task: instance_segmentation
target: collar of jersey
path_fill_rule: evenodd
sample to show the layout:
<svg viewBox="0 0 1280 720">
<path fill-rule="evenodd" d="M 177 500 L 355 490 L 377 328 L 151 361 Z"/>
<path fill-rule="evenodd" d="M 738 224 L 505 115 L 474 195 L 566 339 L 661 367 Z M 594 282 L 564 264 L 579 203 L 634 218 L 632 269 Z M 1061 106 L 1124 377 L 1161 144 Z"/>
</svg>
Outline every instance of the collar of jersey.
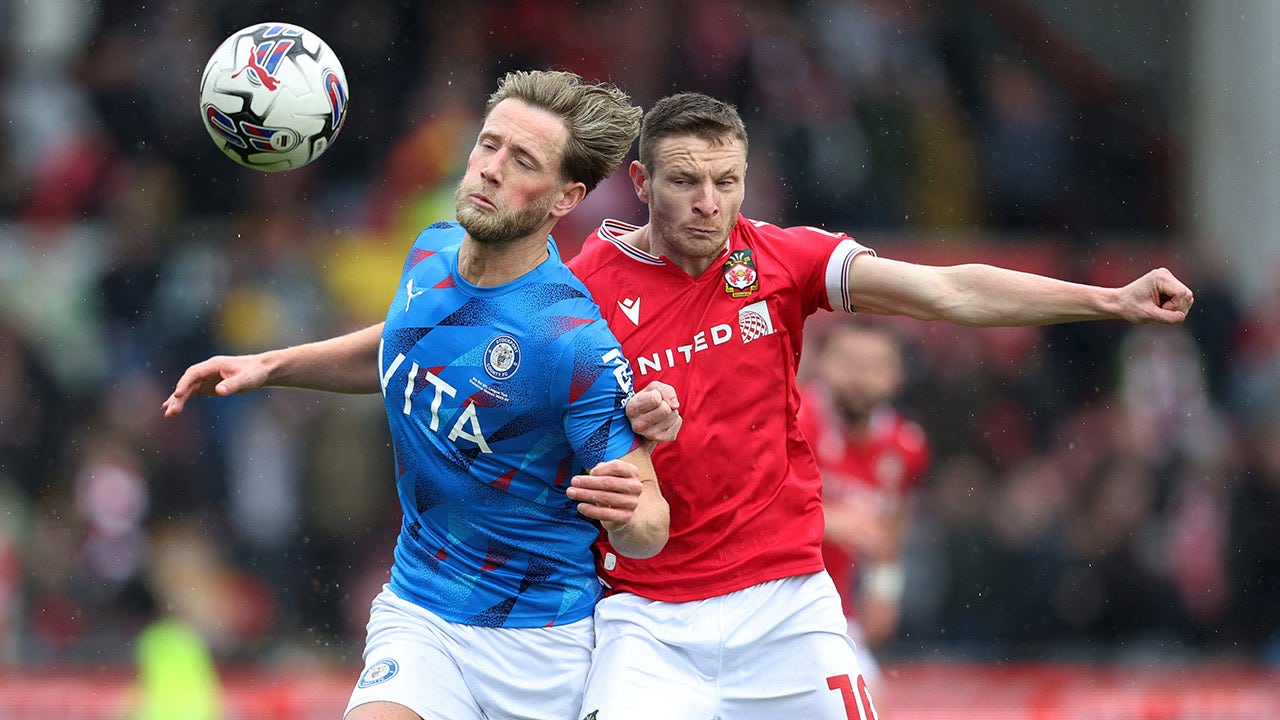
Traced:
<svg viewBox="0 0 1280 720">
<path fill-rule="evenodd" d="M 599 237 L 611 243 L 622 253 L 639 262 L 654 265 L 676 265 L 664 256 L 657 256 L 629 244 L 620 239 L 622 235 L 640 229 L 640 227 L 626 222 L 614 219 L 605 219 L 599 229 Z M 732 245 L 732 232 L 729 241 L 719 257 L 723 257 L 728 254 Z"/>
</svg>

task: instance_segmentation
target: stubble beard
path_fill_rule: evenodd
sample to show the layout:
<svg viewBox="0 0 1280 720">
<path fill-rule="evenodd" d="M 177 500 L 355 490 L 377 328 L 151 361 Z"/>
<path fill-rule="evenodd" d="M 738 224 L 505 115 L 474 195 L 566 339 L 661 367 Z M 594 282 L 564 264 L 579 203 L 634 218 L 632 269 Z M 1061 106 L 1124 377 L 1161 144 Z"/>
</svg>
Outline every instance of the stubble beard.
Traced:
<svg viewBox="0 0 1280 720">
<path fill-rule="evenodd" d="M 511 244 L 538 231 L 546 221 L 555 201 L 550 192 L 520 210 L 510 211 L 495 200 L 495 211 L 487 212 L 475 206 L 469 199 L 474 187 L 460 182 L 455 192 L 455 214 L 458 221 L 472 239 L 483 245 L 496 246 Z"/>
<path fill-rule="evenodd" d="M 675 223 L 660 220 L 654 223 L 654 227 L 662 239 L 664 253 L 673 258 L 678 257 L 685 261 L 690 261 L 708 265 L 720 256 L 727 245 L 728 232 L 719 233 L 714 237 L 700 237 L 687 234 Z"/>
</svg>

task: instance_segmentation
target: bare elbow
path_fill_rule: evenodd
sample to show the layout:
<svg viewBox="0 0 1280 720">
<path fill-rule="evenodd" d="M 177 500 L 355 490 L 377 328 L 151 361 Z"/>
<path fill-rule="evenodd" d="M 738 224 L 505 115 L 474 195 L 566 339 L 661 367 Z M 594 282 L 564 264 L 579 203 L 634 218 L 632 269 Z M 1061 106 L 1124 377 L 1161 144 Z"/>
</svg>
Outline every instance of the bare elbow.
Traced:
<svg viewBox="0 0 1280 720">
<path fill-rule="evenodd" d="M 665 546 L 669 539 L 669 507 L 664 498 L 651 508 L 651 516 L 640 522 L 633 522 L 618 530 L 610 532 L 610 543 L 619 554 L 632 559 L 646 559 L 656 556 Z"/>
<path fill-rule="evenodd" d="M 661 537 L 652 541 L 627 548 L 614 548 L 619 550 L 620 554 L 632 559 L 648 559 L 658 555 L 665 546 L 668 538 L 665 532 Z"/>
</svg>

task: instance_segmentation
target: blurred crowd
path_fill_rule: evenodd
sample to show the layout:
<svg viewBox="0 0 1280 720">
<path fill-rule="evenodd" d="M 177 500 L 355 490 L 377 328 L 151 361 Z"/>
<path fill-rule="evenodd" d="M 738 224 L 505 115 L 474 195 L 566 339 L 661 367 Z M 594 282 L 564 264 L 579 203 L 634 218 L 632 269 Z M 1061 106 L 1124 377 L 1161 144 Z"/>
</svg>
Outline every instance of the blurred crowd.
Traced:
<svg viewBox="0 0 1280 720">
<path fill-rule="evenodd" d="M 1120 285 L 1155 264 L 1169 264 L 1197 293 L 1191 320 L 1181 327 L 1130 327 L 1111 323 L 987 331 L 904 322 L 912 366 L 904 410 L 923 425 L 935 450 L 910 541 L 904 627 L 885 658 L 941 655 L 988 659 L 1225 656 L 1280 661 L 1280 321 L 1265 311 L 1280 302 L 1280 281 L 1266 304 L 1244 306 L 1206 248 L 1179 231 L 1180 144 L 1154 95 L 1109 75 L 1020 0 L 930 3 L 895 0 L 497 1 L 466 5 L 398 0 L 292 2 L 44 0 L 0 4 L 0 487 L 0 665 L 111 664 L 129 660 L 137 633 L 156 618 L 178 617 L 201 629 L 218 659 L 230 662 L 356 662 L 369 602 L 384 579 L 399 520 L 381 398 L 284 391 L 194 402 L 178 419 L 162 420 L 160 405 L 184 367 L 211 354 L 249 352 L 333 335 L 382 319 L 408 243 L 423 224 L 452 214 L 452 187 L 496 78 L 509 69 L 556 66 L 619 84 L 643 105 L 679 88 L 709 92 L 738 104 L 752 133 L 747 216 L 846 231 L 886 256 L 941 262 L 984 260 L 1091 282 Z M 237 167 L 210 143 L 197 113 L 198 78 L 211 51 L 232 31 L 263 20 L 294 22 L 321 34 L 341 58 L 352 90 L 348 123 L 321 161 L 285 174 L 263 174 Z M 567 258 L 601 217 L 643 218 L 625 175 L 606 180 L 555 233 Z"/>
</svg>

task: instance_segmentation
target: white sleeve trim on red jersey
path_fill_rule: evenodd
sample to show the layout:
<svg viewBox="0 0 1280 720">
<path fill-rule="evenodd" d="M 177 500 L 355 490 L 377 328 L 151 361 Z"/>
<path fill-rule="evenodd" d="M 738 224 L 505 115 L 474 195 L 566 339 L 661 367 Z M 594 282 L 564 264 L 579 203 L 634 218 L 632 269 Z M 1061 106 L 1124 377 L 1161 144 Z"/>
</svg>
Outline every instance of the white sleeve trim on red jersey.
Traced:
<svg viewBox="0 0 1280 720">
<path fill-rule="evenodd" d="M 829 257 L 825 273 L 825 282 L 829 302 L 833 310 L 840 309 L 850 313 L 856 313 L 857 309 L 853 306 L 851 292 L 848 283 L 849 268 L 854 258 L 864 252 L 875 254 L 874 250 L 861 245 L 849 238 L 839 242 Z"/>
</svg>

